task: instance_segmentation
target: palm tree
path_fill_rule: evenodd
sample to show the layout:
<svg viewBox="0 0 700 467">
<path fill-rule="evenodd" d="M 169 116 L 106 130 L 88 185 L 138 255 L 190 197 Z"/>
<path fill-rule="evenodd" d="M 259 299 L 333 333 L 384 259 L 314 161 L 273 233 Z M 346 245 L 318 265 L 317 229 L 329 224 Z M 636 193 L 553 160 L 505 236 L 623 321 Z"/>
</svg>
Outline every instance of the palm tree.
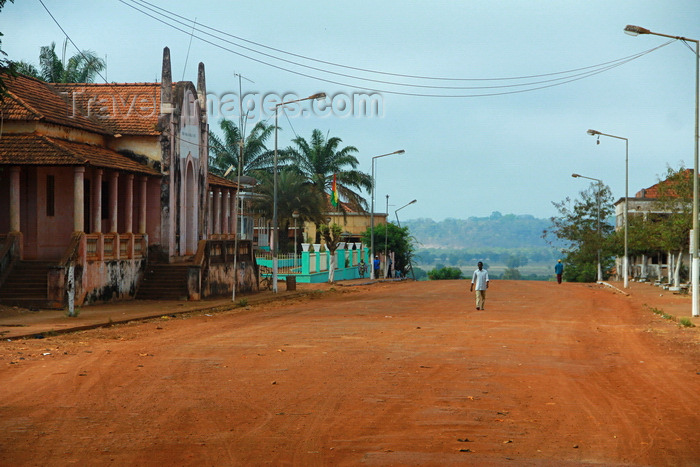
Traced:
<svg viewBox="0 0 700 467">
<path fill-rule="evenodd" d="M 32 64 L 28 62 L 22 60 L 22 61 L 15 62 L 16 68 L 16 72 L 23 75 L 33 77 L 38 79 L 42 79 L 41 74 L 37 68 Z"/>
<path fill-rule="evenodd" d="M 288 167 L 279 170 L 277 182 L 277 207 L 280 232 L 280 251 L 294 250 L 288 247 L 288 232 L 293 212 L 297 211 L 302 222 L 308 221 L 318 224 L 322 222 L 323 216 L 322 208 L 323 200 L 319 193 L 310 185 L 302 175 Z M 273 218 L 273 206 L 274 186 L 273 175 L 268 172 L 261 171 L 257 172 L 260 182 L 256 187 L 256 193 L 260 196 L 253 201 L 252 208 L 269 219 Z"/>
<path fill-rule="evenodd" d="M 96 76 L 106 68 L 106 63 L 102 58 L 98 57 L 95 52 L 88 50 L 81 51 L 71 57 L 64 63 L 57 55 L 55 49 L 56 44 L 53 41 L 50 46 L 42 46 L 40 50 L 39 61 L 39 78 L 50 83 L 90 83 L 94 82 Z"/>
<path fill-rule="evenodd" d="M 237 174 L 238 162 L 240 148 L 239 144 L 243 138 L 241 129 L 232 121 L 223 119 L 219 124 L 223 133 L 223 138 L 209 131 L 209 171 L 222 176 L 229 168 L 233 167 L 233 175 Z M 266 146 L 266 142 L 274 131 L 274 126 L 265 124 L 265 122 L 258 122 L 251 131 L 249 136 L 244 141 L 241 175 L 255 176 L 256 172 L 268 170 L 272 167 L 273 159 L 273 153 Z"/>
<path fill-rule="evenodd" d="M 359 151 L 353 146 L 347 146 L 340 149 L 341 139 L 337 137 L 326 138 L 319 129 L 314 129 L 309 143 L 302 137 L 298 137 L 292 140 L 294 146 L 287 148 L 281 157 L 281 161 L 300 173 L 313 188 L 325 197 L 325 193 L 330 192 L 334 174 L 336 174 L 338 191 L 340 199 L 356 211 L 364 211 L 367 207 L 367 202 L 359 193 L 360 189 L 368 190 L 372 187 L 371 176 L 355 169 L 360 164 L 353 154 Z"/>
</svg>

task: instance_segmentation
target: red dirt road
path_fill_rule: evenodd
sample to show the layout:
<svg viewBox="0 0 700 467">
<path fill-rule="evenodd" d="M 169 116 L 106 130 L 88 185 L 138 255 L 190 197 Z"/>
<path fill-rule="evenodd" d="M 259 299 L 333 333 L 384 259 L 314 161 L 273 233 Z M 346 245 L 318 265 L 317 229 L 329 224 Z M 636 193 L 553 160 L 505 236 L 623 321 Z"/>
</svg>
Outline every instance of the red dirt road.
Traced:
<svg viewBox="0 0 700 467">
<path fill-rule="evenodd" d="M 492 281 L 484 311 L 476 311 L 466 281 L 388 283 L 335 289 L 304 298 L 234 310 L 129 324 L 35 340 L 3 342 L 0 352 L 0 465 L 296 465 L 589 465 L 679 466 L 700 465 L 700 341 L 697 328 L 683 329 L 643 308 L 639 301 L 595 286 L 518 281 Z"/>
</svg>

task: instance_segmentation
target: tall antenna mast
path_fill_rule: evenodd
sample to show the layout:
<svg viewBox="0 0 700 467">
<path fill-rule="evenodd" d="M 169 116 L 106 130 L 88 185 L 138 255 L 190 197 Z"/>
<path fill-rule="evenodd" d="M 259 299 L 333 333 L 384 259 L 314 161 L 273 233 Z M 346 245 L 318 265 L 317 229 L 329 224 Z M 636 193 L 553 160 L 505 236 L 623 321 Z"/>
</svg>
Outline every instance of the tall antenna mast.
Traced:
<svg viewBox="0 0 700 467">
<path fill-rule="evenodd" d="M 191 47 L 193 36 L 194 31 L 196 27 L 197 22 L 197 18 L 195 17 L 193 24 L 192 30 L 190 35 L 190 39 L 187 52 L 185 63 L 183 68 L 183 72 L 181 81 L 184 81 L 185 74 Z"/>
</svg>

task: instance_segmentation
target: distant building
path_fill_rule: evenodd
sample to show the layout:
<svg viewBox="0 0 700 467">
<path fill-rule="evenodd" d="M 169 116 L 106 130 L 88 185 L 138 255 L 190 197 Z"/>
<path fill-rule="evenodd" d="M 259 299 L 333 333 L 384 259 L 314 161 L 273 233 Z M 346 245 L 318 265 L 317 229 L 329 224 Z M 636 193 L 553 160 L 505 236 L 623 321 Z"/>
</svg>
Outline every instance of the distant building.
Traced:
<svg viewBox="0 0 700 467">
<path fill-rule="evenodd" d="M 198 298 L 230 291 L 233 283 L 232 259 L 237 220 L 235 201 L 237 184 L 208 173 L 208 130 L 204 65 L 200 63 L 197 84 L 188 81 L 172 83 L 168 48 L 163 53 L 162 83 L 88 84 L 51 84 L 27 77 L 4 77 L 10 94 L 1 102 L 0 151 L 0 301 L 63 307 L 70 298 L 78 305 L 145 295 L 144 298 Z M 238 289 L 250 290 L 255 287 L 251 240 L 240 240 Z M 31 275 L 38 274 L 35 288 L 17 292 L 16 284 Z M 170 288 L 155 286 L 159 277 L 169 277 Z M 154 271 L 156 266 L 181 265 L 179 270 L 172 267 Z"/>
<path fill-rule="evenodd" d="M 678 258 L 677 252 L 660 251 L 650 251 L 645 254 L 630 254 L 629 263 L 629 274 L 633 280 L 658 280 L 664 277 L 670 283 Z M 664 186 L 668 195 L 674 197 L 672 181 L 664 180 L 647 188 L 639 190 L 633 198 L 628 198 L 628 213 L 630 221 L 638 216 L 643 216 L 645 220 L 667 216 L 671 213 L 664 210 L 659 203 L 659 195 L 660 187 Z M 621 231 L 624 227 L 624 216 L 625 198 L 620 198 L 615 204 L 615 229 Z M 691 258 L 689 249 L 684 249 L 680 257 L 682 263 L 689 269 Z M 617 278 L 622 281 L 622 258 L 616 258 L 616 264 Z M 688 177 L 692 177 L 693 170 L 687 169 L 684 175 Z"/>
<path fill-rule="evenodd" d="M 336 224 L 342 227 L 343 231 L 343 241 L 350 243 L 360 243 L 362 235 L 370 228 L 371 222 L 371 213 L 366 211 L 358 212 L 352 209 L 347 203 L 339 202 L 338 209 L 332 207 L 330 203 L 330 197 L 326 195 L 328 199 L 327 208 L 323 215 L 328 224 Z M 315 243 L 318 239 L 318 234 L 316 226 L 313 222 L 305 222 L 303 226 L 299 226 L 300 230 L 298 238 L 299 242 L 306 241 L 309 243 Z M 374 223 L 375 227 L 381 224 L 385 224 L 388 218 L 388 214 L 374 212 Z"/>
</svg>

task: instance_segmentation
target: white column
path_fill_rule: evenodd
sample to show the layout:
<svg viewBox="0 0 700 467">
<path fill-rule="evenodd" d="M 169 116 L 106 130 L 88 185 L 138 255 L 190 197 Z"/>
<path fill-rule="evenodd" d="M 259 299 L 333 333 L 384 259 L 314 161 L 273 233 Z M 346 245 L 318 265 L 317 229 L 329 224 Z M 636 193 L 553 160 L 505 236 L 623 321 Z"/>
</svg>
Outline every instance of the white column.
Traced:
<svg viewBox="0 0 700 467">
<path fill-rule="evenodd" d="M 207 217 L 208 215 L 207 229 L 210 237 L 214 232 L 213 227 L 213 196 L 214 196 L 212 192 L 208 192 L 207 197 L 209 202 L 207 204 Z"/>
<path fill-rule="evenodd" d="M 145 234 L 147 229 L 146 227 L 147 197 L 147 176 L 141 176 L 139 179 L 140 185 L 139 208 L 139 234 Z"/>
<path fill-rule="evenodd" d="M 74 167 L 74 225 L 73 232 L 80 232 L 84 231 L 84 180 L 85 166 Z"/>
<path fill-rule="evenodd" d="M 128 174 L 126 184 L 125 209 L 125 233 L 132 233 L 133 229 L 133 196 L 134 174 Z"/>
<path fill-rule="evenodd" d="M 223 213 L 224 213 L 223 230 L 224 235 L 229 233 L 230 223 L 231 205 L 230 207 L 231 195 L 230 190 L 226 190 L 223 199 L 224 206 Z"/>
<path fill-rule="evenodd" d="M 101 233 L 102 227 L 101 215 L 102 213 L 102 187 L 103 169 L 97 169 L 94 171 L 93 184 L 93 190 L 92 197 L 93 201 L 92 212 L 92 218 L 93 224 L 92 229 L 93 233 Z"/>
<path fill-rule="evenodd" d="M 20 167 L 16 166 L 10 167 L 10 232 L 20 232 Z"/>
<path fill-rule="evenodd" d="M 112 172 L 110 179 L 110 204 L 109 208 L 110 218 L 110 232 L 114 233 L 118 232 L 118 179 L 119 175 L 118 172 Z"/>
<path fill-rule="evenodd" d="M 220 188 L 216 188 L 214 192 L 214 234 L 221 234 L 221 203 L 222 193 Z"/>
</svg>

